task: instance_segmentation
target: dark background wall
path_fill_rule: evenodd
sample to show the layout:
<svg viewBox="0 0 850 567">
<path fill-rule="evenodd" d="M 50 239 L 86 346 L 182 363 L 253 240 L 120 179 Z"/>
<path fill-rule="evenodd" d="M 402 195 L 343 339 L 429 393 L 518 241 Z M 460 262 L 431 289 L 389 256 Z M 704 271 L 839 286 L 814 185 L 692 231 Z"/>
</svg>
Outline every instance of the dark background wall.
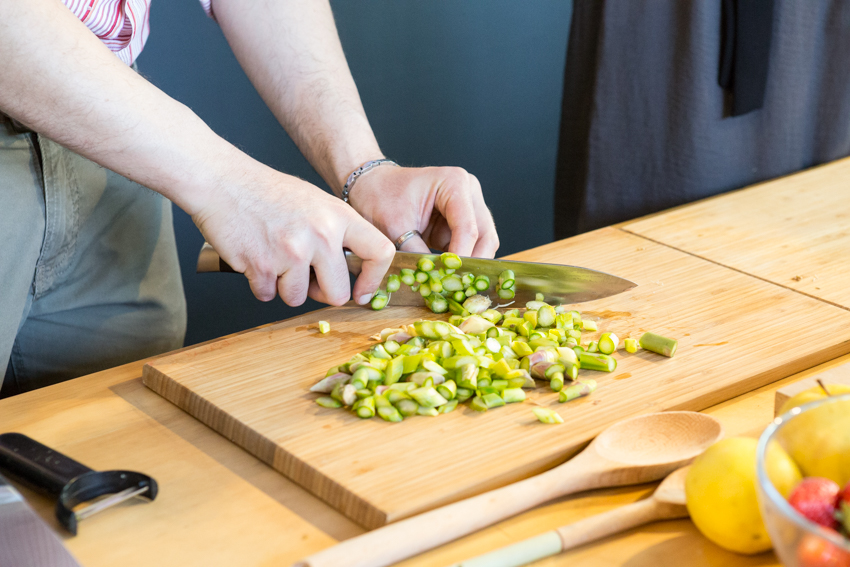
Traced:
<svg viewBox="0 0 850 567">
<path fill-rule="evenodd" d="M 572 2 L 556 0 L 521 2 L 514 0 L 336 0 L 332 3 L 344 50 L 378 141 L 386 155 L 407 166 L 457 165 L 475 174 L 480 180 L 501 236 L 500 256 L 552 241 L 552 202 L 562 77 Z M 325 187 L 260 99 L 238 65 L 217 25 L 207 18 L 195 0 L 153 1 L 150 39 L 139 61 L 140 71 L 168 94 L 188 105 L 218 133 L 254 157 L 278 169 Z M 175 225 L 189 311 L 186 345 L 285 318 L 322 306 L 311 301 L 299 308 L 289 308 L 278 299 L 268 304 L 255 299 L 242 276 L 218 274 L 195 275 L 194 264 L 203 239 L 186 214 L 175 208 Z"/>
</svg>

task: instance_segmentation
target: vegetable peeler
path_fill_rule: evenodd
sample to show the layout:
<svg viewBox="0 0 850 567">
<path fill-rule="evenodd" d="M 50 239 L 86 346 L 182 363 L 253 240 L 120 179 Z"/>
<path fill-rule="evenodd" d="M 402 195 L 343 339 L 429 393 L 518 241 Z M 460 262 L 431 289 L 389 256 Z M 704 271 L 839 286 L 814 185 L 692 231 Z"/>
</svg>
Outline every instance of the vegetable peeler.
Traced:
<svg viewBox="0 0 850 567">
<path fill-rule="evenodd" d="M 57 498 L 55 513 L 58 521 L 71 535 L 76 535 L 79 521 L 134 497 L 149 501 L 154 500 L 158 491 L 157 482 L 151 477 L 138 472 L 120 470 L 96 471 L 20 433 L 0 433 L 0 469 L 17 480 L 44 494 Z M 85 502 L 90 504 L 80 508 Z"/>
</svg>

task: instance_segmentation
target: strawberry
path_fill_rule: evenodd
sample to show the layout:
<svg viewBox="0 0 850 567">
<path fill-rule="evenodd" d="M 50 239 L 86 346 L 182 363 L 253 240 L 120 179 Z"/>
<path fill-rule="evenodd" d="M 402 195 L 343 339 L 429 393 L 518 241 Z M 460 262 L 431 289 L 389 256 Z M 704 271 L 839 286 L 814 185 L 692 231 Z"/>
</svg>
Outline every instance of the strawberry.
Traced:
<svg viewBox="0 0 850 567">
<path fill-rule="evenodd" d="M 850 567 L 850 554 L 822 538 L 807 533 L 803 538 L 797 549 L 797 559 L 800 567 Z"/>
<path fill-rule="evenodd" d="M 788 500 L 790 505 L 802 515 L 811 521 L 828 528 L 838 529 L 838 521 L 834 518 L 838 502 L 839 486 L 831 480 L 819 477 L 806 477 L 793 490 Z"/>
<path fill-rule="evenodd" d="M 839 495 L 837 501 L 838 515 L 843 528 L 844 534 L 850 537 L 850 483 L 849 481 Z"/>
</svg>

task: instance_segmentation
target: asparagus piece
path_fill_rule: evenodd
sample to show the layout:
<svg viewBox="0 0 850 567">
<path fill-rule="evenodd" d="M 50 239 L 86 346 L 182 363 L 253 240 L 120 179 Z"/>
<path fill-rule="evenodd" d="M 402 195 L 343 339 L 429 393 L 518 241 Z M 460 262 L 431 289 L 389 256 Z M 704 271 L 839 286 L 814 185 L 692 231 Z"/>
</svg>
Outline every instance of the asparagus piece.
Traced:
<svg viewBox="0 0 850 567">
<path fill-rule="evenodd" d="M 389 296 L 385 292 L 381 290 L 377 290 L 374 295 L 372 299 L 370 304 L 373 310 L 382 310 L 387 304 L 389 300 Z"/>
<path fill-rule="evenodd" d="M 500 274 L 499 279 L 499 289 L 509 289 L 514 287 L 515 281 L 515 276 L 513 270 L 505 270 Z"/>
<path fill-rule="evenodd" d="M 455 269 L 459 269 L 462 265 L 462 261 L 456 254 L 447 252 L 440 255 L 440 259 L 442 263 L 446 268 Z"/>
<path fill-rule="evenodd" d="M 605 332 L 600 337 L 598 341 L 598 349 L 601 353 L 610 355 L 616 350 L 619 344 L 619 339 L 615 333 Z"/>
<path fill-rule="evenodd" d="M 403 417 L 408 417 L 416 414 L 420 406 L 412 399 L 400 399 L 395 405 L 399 412 Z"/>
<path fill-rule="evenodd" d="M 563 418 L 556 412 L 552 410 L 545 408 L 533 408 L 533 412 L 539 421 L 546 424 L 556 424 L 564 422 Z"/>
<path fill-rule="evenodd" d="M 598 346 L 598 342 L 596 341 L 591 341 L 588 346 L 587 351 L 589 353 L 595 353 L 599 352 Z"/>
<path fill-rule="evenodd" d="M 595 380 L 591 379 L 580 379 L 569 386 L 562 389 L 559 394 L 559 401 L 562 403 L 570 401 L 579 397 L 588 396 L 595 390 L 597 385 Z"/>
<path fill-rule="evenodd" d="M 431 386 L 424 386 L 411 391 L 410 394 L 413 399 L 421 406 L 428 408 L 435 407 L 445 404 L 448 401 L 442 396 Z"/>
<path fill-rule="evenodd" d="M 495 393 L 486 393 L 481 397 L 487 409 L 491 409 L 497 407 L 505 405 L 505 401 L 499 394 Z"/>
<path fill-rule="evenodd" d="M 401 270 L 401 274 L 400 279 L 402 283 L 409 286 L 413 286 L 416 282 L 416 278 L 415 271 L 412 269 L 405 268 Z"/>
<path fill-rule="evenodd" d="M 445 404 L 439 407 L 439 413 L 444 414 L 453 411 L 457 406 L 460 400 L 456 399 L 452 399 Z"/>
<path fill-rule="evenodd" d="M 330 330 L 330 324 L 326 321 L 323 320 L 318 322 L 318 329 L 321 334 L 327 334 Z"/>
<path fill-rule="evenodd" d="M 624 346 L 625 350 L 629 353 L 636 353 L 638 344 L 637 340 L 633 338 L 628 338 L 624 340 Z"/>
<path fill-rule="evenodd" d="M 598 330 L 596 322 L 592 321 L 593 320 L 581 319 L 581 326 L 582 330 L 587 331 L 593 332 Z"/>
<path fill-rule="evenodd" d="M 512 300 L 515 296 L 515 292 L 513 288 L 508 289 L 499 289 L 498 294 L 499 298 L 505 300 Z"/>
<path fill-rule="evenodd" d="M 388 276 L 386 287 L 386 292 L 391 293 L 399 290 L 401 285 L 401 281 L 399 275 L 392 274 Z"/>
<path fill-rule="evenodd" d="M 505 403 L 515 403 L 524 401 L 526 399 L 526 395 L 524 391 L 520 388 L 507 388 L 502 392 L 502 396 Z"/>
<path fill-rule="evenodd" d="M 342 407 L 342 403 L 335 399 L 327 396 L 322 396 L 316 399 L 316 403 L 320 406 L 326 408 L 338 408 Z"/>
<path fill-rule="evenodd" d="M 474 396 L 470 404 L 470 408 L 475 411 L 481 412 L 485 412 L 489 409 L 481 396 Z"/>
<path fill-rule="evenodd" d="M 417 267 L 420 271 L 427 272 L 434 270 L 435 266 L 433 262 L 429 258 L 425 257 L 421 257 L 417 263 Z"/>
<path fill-rule="evenodd" d="M 417 415 L 435 417 L 440 414 L 438 408 L 420 406 L 417 411 Z"/>
<path fill-rule="evenodd" d="M 552 327 L 555 323 L 555 311 L 553 307 L 549 305 L 544 305 L 537 310 L 537 326 L 544 327 Z"/>
<path fill-rule="evenodd" d="M 662 355 L 668 357 L 673 357 L 677 348 L 677 340 L 664 337 L 650 332 L 646 332 L 641 336 L 639 343 L 642 348 Z"/>
<path fill-rule="evenodd" d="M 366 398 L 358 400 L 353 406 L 354 411 L 359 418 L 368 419 L 374 416 L 376 411 L 375 402 L 375 396 L 371 396 Z"/>
<path fill-rule="evenodd" d="M 478 275 L 475 279 L 472 285 L 476 290 L 481 291 L 485 291 L 489 289 L 490 285 L 490 281 L 488 276 L 484 275 Z"/>
<path fill-rule="evenodd" d="M 599 353 L 581 353 L 579 358 L 580 362 L 580 367 L 583 369 L 593 370 L 607 372 L 611 372 L 616 369 L 617 364 L 616 359 L 612 358 L 611 356 Z"/>
<path fill-rule="evenodd" d="M 398 409 L 390 405 L 391 406 L 381 407 L 377 408 L 377 415 L 386 421 L 391 422 L 400 422 L 403 420 L 403 416 Z"/>
</svg>

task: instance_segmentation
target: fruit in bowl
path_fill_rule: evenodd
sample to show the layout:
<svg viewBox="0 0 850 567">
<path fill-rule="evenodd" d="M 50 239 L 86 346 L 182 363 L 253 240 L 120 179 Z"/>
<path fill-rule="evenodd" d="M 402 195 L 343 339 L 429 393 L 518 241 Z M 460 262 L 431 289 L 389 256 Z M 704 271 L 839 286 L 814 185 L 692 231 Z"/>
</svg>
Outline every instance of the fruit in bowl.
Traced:
<svg viewBox="0 0 850 567">
<path fill-rule="evenodd" d="M 779 417 L 765 430 L 759 441 L 757 456 L 758 497 L 762 516 L 776 552 L 783 563 L 789 567 L 850 567 L 850 540 L 848 536 L 850 504 L 850 394 L 828 397 L 794 408 Z M 779 488 L 772 480 L 767 467 L 769 450 L 774 444 L 780 445 L 800 468 L 803 477 L 788 494 L 781 494 Z"/>
</svg>

